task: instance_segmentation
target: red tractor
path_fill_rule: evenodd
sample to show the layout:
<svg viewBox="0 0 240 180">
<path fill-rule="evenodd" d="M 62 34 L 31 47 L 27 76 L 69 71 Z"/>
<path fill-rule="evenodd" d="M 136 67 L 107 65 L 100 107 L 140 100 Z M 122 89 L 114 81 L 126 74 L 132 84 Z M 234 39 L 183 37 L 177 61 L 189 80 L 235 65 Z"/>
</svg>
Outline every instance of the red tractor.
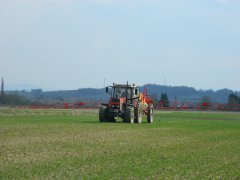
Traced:
<svg viewBox="0 0 240 180">
<path fill-rule="evenodd" d="M 102 122 L 116 122 L 116 118 L 118 117 L 122 118 L 123 122 L 128 123 L 141 123 L 143 115 L 147 115 L 147 122 L 152 124 L 153 120 L 153 101 L 147 96 L 146 92 L 144 93 L 140 93 L 140 89 L 134 85 L 130 85 L 127 83 L 126 85 L 120 84 L 113 84 L 113 86 L 106 87 L 106 93 L 110 93 L 111 97 L 108 103 L 109 104 L 106 104 L 102 103 L 100 108 L 99 111 L 99 121 Z M 109 91 L 109 88 L 111 88 L 111 91 Z"/>
</svg>

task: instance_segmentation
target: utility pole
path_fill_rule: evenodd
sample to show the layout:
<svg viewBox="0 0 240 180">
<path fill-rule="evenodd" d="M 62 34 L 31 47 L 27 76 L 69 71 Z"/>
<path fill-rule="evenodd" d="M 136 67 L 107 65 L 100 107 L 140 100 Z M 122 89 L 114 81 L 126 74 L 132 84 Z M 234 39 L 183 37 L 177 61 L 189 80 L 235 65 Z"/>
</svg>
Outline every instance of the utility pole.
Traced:
<svg viewBox="0 0 240 180">
<path fill-rule="evenodd" d="M 1 93 L 0 98 L 2 99 L 0 99 L 3 104 L 4 100 L 4 79 L 2 77 L 1 86 Z"/>
</svg>

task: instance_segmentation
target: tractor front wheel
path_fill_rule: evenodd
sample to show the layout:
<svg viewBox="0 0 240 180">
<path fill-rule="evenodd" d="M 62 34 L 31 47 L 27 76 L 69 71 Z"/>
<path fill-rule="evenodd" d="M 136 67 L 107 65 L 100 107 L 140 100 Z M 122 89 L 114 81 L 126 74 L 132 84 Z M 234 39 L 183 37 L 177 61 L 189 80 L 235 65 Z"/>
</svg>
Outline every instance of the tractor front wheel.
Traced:
<svg viewBox="0 0 240 180">
<path fill-rule="evenodd" d="M 126 110 L 125 118 L 125 122 L 130 123 L 134 123 L 134 108 L 130 106 L 131 107 L 127 107 Z"/>
<path fill-rule="evenodd" d="M 114 122 L 115 124 L 116 120 L 114 117 L 110 116 L 109 116 L 107 121 L 110 122 Z"/>
</svg>

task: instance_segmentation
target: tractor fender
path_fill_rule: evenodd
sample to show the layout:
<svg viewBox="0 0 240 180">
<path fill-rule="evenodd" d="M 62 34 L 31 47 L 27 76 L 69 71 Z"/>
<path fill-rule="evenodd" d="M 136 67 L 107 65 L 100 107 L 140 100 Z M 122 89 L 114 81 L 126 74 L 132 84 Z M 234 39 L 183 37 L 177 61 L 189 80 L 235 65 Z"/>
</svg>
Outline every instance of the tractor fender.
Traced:
<svg viewBox="0 0 240 180">
<path fill-rule="evenodd" d="M 104 106 L 108 107 L 108 104 L 106 103 L 101 103 L 102 106 Z"/>
</svg>

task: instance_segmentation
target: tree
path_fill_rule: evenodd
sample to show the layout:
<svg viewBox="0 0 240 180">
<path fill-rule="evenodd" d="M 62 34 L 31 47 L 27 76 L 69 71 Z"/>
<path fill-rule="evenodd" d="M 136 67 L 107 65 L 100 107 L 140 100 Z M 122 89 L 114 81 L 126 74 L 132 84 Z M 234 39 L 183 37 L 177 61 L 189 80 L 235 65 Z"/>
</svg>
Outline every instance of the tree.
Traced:
<svg viewBox="0 0 240 180">
<path fill-rule="evenodd" d="M 4 81 L 2 77 L 1 85 L 1 89 L 0 102 L 3 103 L 4 103 Z"/>
<path fill-rule="evenodd" d="M 236 95 L 237 94 L 231 93 L 228 98 L 228 104 L 231 105 L 235 105 L 239 104 L 239 102 L 240 98 Z"/>
</svg>

